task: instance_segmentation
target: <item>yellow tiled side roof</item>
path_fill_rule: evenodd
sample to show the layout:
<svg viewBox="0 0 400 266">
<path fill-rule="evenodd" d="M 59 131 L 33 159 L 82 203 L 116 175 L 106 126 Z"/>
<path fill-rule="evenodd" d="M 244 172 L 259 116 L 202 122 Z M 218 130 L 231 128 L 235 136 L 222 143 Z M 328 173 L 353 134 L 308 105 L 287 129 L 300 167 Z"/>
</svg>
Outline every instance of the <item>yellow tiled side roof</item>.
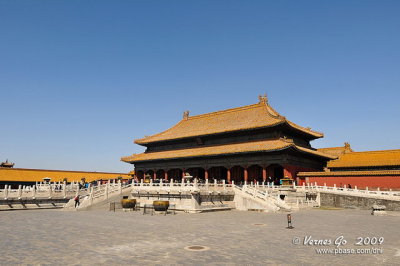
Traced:
<svg viewBox="0 0 400 266">
<path fill-rule="evenodd" d="M 297 146 L 291 142 L 279 139 L 281 140 L 269 140 L 249 142 L 244 143 L 228 144 L 195 148 L 155 152 L 136 154 L 121 158 L 122 161 L 131 163 L 135 162 L 151 160 L 168 159 L 177 158 L 194 157 L 207 156 L 253 152 L 271 151 L 282 150 L 291 147 L 295 148 L 299 151 L 331 159 L 334 157 L 312 150 Z"/>
<path fill-rule="evenodd" d="M 378 176 L 382 176 L 386 175 L 390 176 L 394 175 L 396 176 L 400 176 L 400 170 L 381 170 L 377 171 L 341 171 L 321 172 L 300 172 L 296 175 L 306 177 L 327 176 Z"/>
<path fill-rule="evenodd" d="M 81 181 L 82 178 L 85 178 L 86 182 L 90 182 L 94 180 L 104 179 L 102 180 L 111 179 L 115 179 L 120 176 L 124 178 L 130 178 L 131 176 L 125 173 L 92 172 L 74 171 L 55 170 L 35 169 L 19 168 L 0 168 L 0 181 L 7 181 L 30 182 L 38 182 L 43 181 L 43 178 L 51 178 L 51 182 L 62 182 L 67 177 L 68 182 L 77 181 Z"/>
<path fill-rule="evenodd" d="M 327 164 L 328 168 L 349 167 L 362 167 L 385 166 L 389 166 L 400 165 L 400 150 L 384 150 L 380 151 L 356 152 L 347 153 L 342 155 L 337 159 L 331 161 Z"/>
<path fill-rule="evenodd" d="M 140 144 L 144 144 L 153 142 L 191 137 L 242 130 L 266 127 L 277 125 L 283 123 L 289 124 L 290 126 L 315 137 L 318 138 L 323 136 L 323 134 L 297 125 L 287 120 L 266 103 L 260 103 L 241 107 L 226 110 L 189 117 L 183 119 L 174 126 L 163 132 L 144 138 L 135 140 L 135 143 Z"/>
<path fill-rule="evenodd" d="M 353 151 L 348 143 L 345 143 L 345 145 L 341 147 L 336 147 L 324 148 L 320 148 L 316 150 L 318 151 L 332 155 L 336 157 L 336 158 L 345 153 L 353 152 Z"/>
</svg>

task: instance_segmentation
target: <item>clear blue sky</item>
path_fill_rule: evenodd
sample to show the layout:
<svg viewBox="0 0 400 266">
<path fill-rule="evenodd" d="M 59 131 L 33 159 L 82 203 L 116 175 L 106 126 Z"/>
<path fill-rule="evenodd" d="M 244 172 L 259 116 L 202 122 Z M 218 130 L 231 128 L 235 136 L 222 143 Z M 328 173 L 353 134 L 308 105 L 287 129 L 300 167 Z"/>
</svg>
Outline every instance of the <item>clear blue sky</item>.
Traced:
<svg viewBox="0 0 400 266">
<path fill-rule="evenodd" d="M 132 169 L 131 165 L 121 162 L 119 157 L 143 151 L 143 147 L 133 144 L 133 139 L 156 133 L 166 129 L 180 120 L 185 109 L 193 115 L 256 103 L 258 94 L 267 93 L 272 107 L 294 122 L 325 133 L 325 138 L 313 142 L 314 147 L 340 146 L 347 140 L 356 151 L 383 149 L 400 149 L 400 111 L 400 1 L 172 1 L 45 1 L 12 1 L 0 0 L 0 114 L 0 161 L 8 159 L 16 163 L 15 167 L 125 172 Z"/>
</svg>

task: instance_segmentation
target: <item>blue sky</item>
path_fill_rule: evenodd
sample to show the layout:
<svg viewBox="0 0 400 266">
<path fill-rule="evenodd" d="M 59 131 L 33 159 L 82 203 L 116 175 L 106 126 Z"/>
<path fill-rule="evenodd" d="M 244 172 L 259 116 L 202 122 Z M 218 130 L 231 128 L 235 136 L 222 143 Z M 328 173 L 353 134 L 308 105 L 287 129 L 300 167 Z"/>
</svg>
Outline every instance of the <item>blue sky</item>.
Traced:
<svg viewBox="0 0 400 266">
<path fill-rule="evenodd" d="M 119 157 L 143 151 L 143 147 L 133 144 L 133 139 L 156 133 L 166 129 L 180 120 L 185 109 L 193 115 L 256 103 L 258 94 L 267 93 L 272 106 L 293 122 L 324 132 L 325 138 L 313 142 L 314 147 L 340 146 L 347 140 L 356 151 L 383 149 L 399 149 L 400 83 L 400 1 L 151 1 L 11 1 L 0 0 L 0 111 L 2 118 L 0 129 L 0 161 L 7 159 L 16 163 L 16 167 L 32 168 L 127 172 L 132 169 L 131 165 L 121 162 Z"/>
</svg>

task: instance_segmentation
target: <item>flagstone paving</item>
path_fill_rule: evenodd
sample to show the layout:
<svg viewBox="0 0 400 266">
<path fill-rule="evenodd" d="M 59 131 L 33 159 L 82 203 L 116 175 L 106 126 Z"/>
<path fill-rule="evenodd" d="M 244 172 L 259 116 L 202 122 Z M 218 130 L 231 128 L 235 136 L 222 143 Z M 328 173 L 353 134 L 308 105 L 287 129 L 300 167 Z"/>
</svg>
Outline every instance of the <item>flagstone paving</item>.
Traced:
<svg viewBox="0 0 400 266">
<path fill-rule="evenodd" d="M 376 264 L 395 265 L 400 263 L 400 232 L 399 228 L 400 216 L 371 216 L 369 211 L 351 210 L 311 210 L 292 213 L 293 230 L 287 229 L 286 213 L 266 213 L 231 211 L 194 214 L 179 213 L 175 215 L 144 215 L 140 212 L 73 211 L 51 210 L 36 210 L 34 211 L 20 211 L 0 212 L 0 265 L 22 264 L 45 265 L 135 265 L 244 265 L 288 264 L 295 265 L 316 264 L 372 265 Z M 333 242 L 342 235 L 347 242 L 341 249 L 373 248 L 382 250 L 383 254 L 317 254 L 316 248 L 335 248 L 334 243 L 326 246 L 316 246 L 304 245 L 304 239 L 308 240 L 310 236 L 315 240 L 329 239 Z M 383 244 L 355 246 L 358 237 L 384 237 Z"/>
</svg>

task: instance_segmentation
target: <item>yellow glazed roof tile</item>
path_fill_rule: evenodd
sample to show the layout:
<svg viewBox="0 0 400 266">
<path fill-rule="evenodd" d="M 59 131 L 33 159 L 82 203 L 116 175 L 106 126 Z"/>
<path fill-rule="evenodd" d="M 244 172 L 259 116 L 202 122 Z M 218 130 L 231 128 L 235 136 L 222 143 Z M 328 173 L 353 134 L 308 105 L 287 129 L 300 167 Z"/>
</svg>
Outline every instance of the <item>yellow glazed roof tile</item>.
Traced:
<svg viewBox="0 0 400 266">
<path fill-rule="evenodd" d="M 341 155 L 347 153 L 353 152 L 353 151 L 350 146 L 350 144 L 346 142 L 344 145 L 345 146 L 339 147 L 321 148 L 317 149 L 317 151 L 318 151 L 332 155 L 336 157 L 337 158 Z"/>
<path fill-rule="evenodd" d="M 144 153 L 123 157 L 121 159 L 122 161 L 130 163 L 142 161 L 155 160 L 169 159 L 191 157 L 211 156 L 242 153 L 255 152 L 265 152 L 281 150 L 292 147 L 300 151 L 318 156 L 332 159 L 333 157 L 323 153 L 309 149 L 297 146 L 292 142 L 281 139 L 277 140 L 269 140 L 249 142 L 242 143 L 218 145 L 212 146 L 166 151 Z"/>
<path fill-rule="evenodd" d="M 51 170 L 39 169 L 17 168 L 4 168 L 0 167 L 0 181 L 28 182 L 38 182 L 43 181 L 43 178 L 51 178 L 51 182 L 62 182 L 67 177 L 68 182 L 77 181 L 81 181 L 82 178 L 85 178 L 86 182 L 90 182 L 96 180 L 116 179 L 120 176 L 124 178 L 130 178 L 130 175 L 123 173 L 96 172 L 71 171 L 63 170 Z"/>
<path fill-rule="evenodd" d="M 400 176 L 400 170 L 380 170 L 378 171 L 341 171 L 321 172 L 300 172 L 299 171 L 298 176 L 305 177 L 315 177 L 319 176 L 323 177 L 330 176 L 387 176 Z"/>
<path fill-rule="evenodd" d="M 383 166 L 391 166 L 400 165 L 400 150 L 383 150 L 381 151 L 355 152 L 348 153 L 341 155 L 338 159 L 330 161 L 328 164 L 328 168 L 364 167 Z"/>
<path fill-rule="evenodd" d="M 193 116 L 191 117 L 187 115 L 178 123 L 169 129 L 160 133 L 140 139 L 135 140 L 135 143 L 140 144 L 145 144 L 153 142 L 177 139 L 221 133 L 252 129 L 258 128 L 269 127 L 285 123 L 292 127 L 316 138 L 322 137 L 323 134 L 301 126 L 289 121 L 278 113 L 265 101 L 260 101 L 260 103 L 231 109 Z"/>
</svg>

